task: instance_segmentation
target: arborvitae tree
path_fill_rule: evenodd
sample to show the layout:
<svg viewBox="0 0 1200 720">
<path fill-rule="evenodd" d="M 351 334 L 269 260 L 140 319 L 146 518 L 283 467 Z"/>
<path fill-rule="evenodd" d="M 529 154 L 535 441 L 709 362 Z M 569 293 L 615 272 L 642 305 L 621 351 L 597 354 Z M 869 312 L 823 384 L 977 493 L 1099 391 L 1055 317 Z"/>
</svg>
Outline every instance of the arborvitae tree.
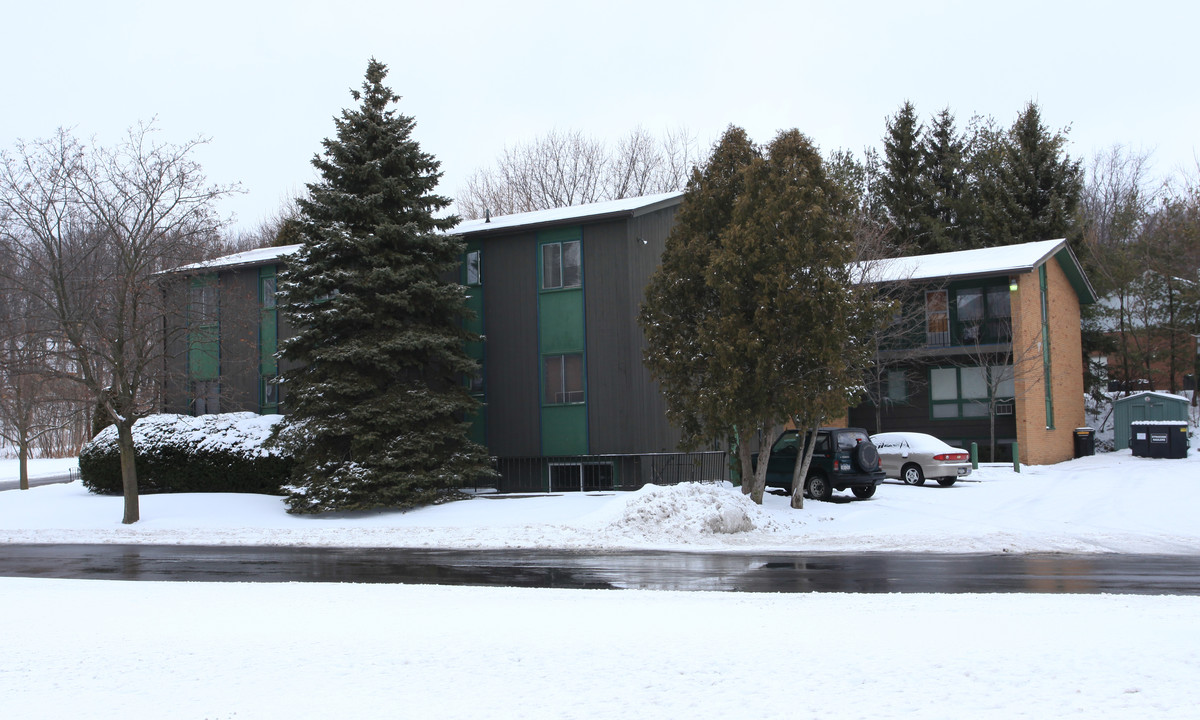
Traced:
<svg viewBox="0 0 1200 720">
<path fill-rule="evenodd" d="M 1031 101 L 1006 133 L 996 136 L 999 145 L 984 150 L 995 164 L 993 171 L 981 177 L 980 192 L 984 207 L 982 228 L 986 245 L 995 246 L 1066 237 L 1074 241 L 1079 239 L 1076 231 L 1076 211 L 1082 188 L 1081 163 L 1065 154 L 1066 130 L 1053 133 L 1042 124 L 1039 107 Z"/>
<path fill-rule="evenodd" d="M 922 180 L 927 200 L 926 214 L 923 219 L 924 231 L 930 239 L 924 246 L 935 251 L 948 251 L 968 249 L 977 246 L 973 236 L 976 223 L 976 213 L 973 208 L 972 194 L 968 188 L 969 175 L 966 160 L 967 147 L 964 137 L 957 132 L 953 115 L 947 107 L 937 114 L 922 138 L 923 173 Z"/>
<path fill-rule="evenodd" d="M 912 246 L 918 254 L 937 251 L 936 240 L 927 230 L 925 219 L 929 209 L 928 189 L 924 180 L 923 128 L 917 117 L 914 105 L 906 101 L 899 111 L 887 120 L 887 128 L 884 140 L 883 172 L 879 182 L 881 198 L 892 226 L 893 242 L 902 247 Z"/>
<path fill-rule="evenodd" d="M 651 281 L 640 319 L 648 339 L 647 364 L 666 392 L 670 411 L 693 437 L 736 433 L 744 490 L 758 503 L 763 496 L 766 462 L 752 473 L 751 442 L 762 431 L 761 449 L 766 452 L 789 419 L 808 429 L 845 411 L 868 357 L 860 338 L 877 317 L 852 289 L 849 267 L 853 246 L 848 203 L 837 184 L 826 175 L 821 158 L 809 140 L 795 130 L 779 134 L 765 157 L 757 155 L 741 130 L 728 131 L 707 166 L 693 178 L 658 272 Z M 802 507 L 802 482 L 810 454 L 798 456 L 792 506 Z"/>
<path fill-rule="evenodd" d="M 290 261 L 281 281 L 281 305 L 296 334 L 281 345 L 282 358 L 294 368 L 283 372 L 289 418 L 278 440 L 293 453 L 296 463 L 289 502 L 291 512 L 408 507 L 452 497 L 454 489 L 488 471 L 486 450 L 468 440 L 468 415 L 476 409 L 462 380 L 477 368 L 463 348 L 474 337 L 462 328 L 466 310 L 462 288 L 452 279 L 464 247 L 459 237 L 447 234 L 459 219 L 434 215 L 451 201 L 434 193 L 440 175 L 438 162 L 411 137 L 415 121 L 390 107 L 400 99 L 383 85 L 387 67 L 372 58 L 361 92 L 350 91 L 358 105 L 335 118 L 336 138 L 323 141 L 324 153 L 312 160 L 322 179 L 308 186 L 309 196 L 299 200 L 302 248 Z"/>
<path fill-rule="evenodd" d="M 743 182 L 743 170 L 759 153 L 743 129 L 730 126 L 718 142 L 704 168 L 694 170 L 665 247 L 660 267 L 648 284 L 639 319 L 647 339 L 646 364 L 660 384 L 667 401 L 667 417 L 683 431 L 685 442 L 695 446 L 733 430 L 726 420 L 728 396 L 713 380 L 714 349 L 701 345 L 701 330 L 719 310 L 716 288 L 708 284 L 707 275 L 712 255 L 720 246 Z"/>
</svg>

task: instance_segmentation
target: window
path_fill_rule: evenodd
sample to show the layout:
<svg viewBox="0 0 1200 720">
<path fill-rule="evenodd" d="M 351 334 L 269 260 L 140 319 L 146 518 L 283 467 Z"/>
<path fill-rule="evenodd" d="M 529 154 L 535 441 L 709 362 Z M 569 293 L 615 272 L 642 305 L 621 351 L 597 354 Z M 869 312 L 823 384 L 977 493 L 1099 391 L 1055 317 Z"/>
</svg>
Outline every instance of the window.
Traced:
<svg viewBox="0 0 1200 720">
<path fill-rule="evenodd" d="M 217 287 L 215 278 L 211 279 L 205 278 L 193 281 L 189 306 L 189 318 L 194 325 L 202 325 L 216 322 L 218 309 Z"/>
<path fill-rule="evenodd" d="M 542 289 L 552 289 L 581 287 L 581 264 L 580 241 L 575 241 L 546 243 L 542 245 Z"/>
<path fill-rule="evenodd" d="M 278 381 L 278 377 L 271 375 L 262 375 L 260 378 L 260 412 L 264 414 L 273 413 L 277 412 L 279 404 Z"/>
<path fill-rule="evenodd" d="M 260 298 L 263 309 L 274 309 L 276 305 L 277 281 L 275 276 L 264 276 L 260 278 Z"/>
<path fill-rule="evenodd" d="M 927 345 L 931 347 L 944 347 L 949 345 L 950 341 L 949 327 L 948 294 L 944 289 L 935 291 L 927 291 L 925 296 L 926 312 L 926 325 Z"/>
<path fill-rule="evenodd" d="M 989 416 L 990 399 L 1011 399 L 1015 394 L 1012 366 L 1002 366 L 951 368 L 935 368 L 930 370 L 930 386 L 931 416 L 935 419 L 984 418 Z"/>
<path fill-rule="evenodd" d="M 193 385 L 193 396 L 192 407 L 193 415 L 215 414 L 220 413 L 220 384 L 215 381 L 195 381 Z"/>
<path fill-rule="evenodd" d="M 565 354 L 544 356 L 544 404 L 584 403 L 583 358 L 582 354 Z"/>
<path fill-rule="evenodd" d="M 482 284 L 481 251 L 476 250 L 467 253 L 465 266 L 466 282 L 466 286 L 478 286 Z"/>
<path fill-rule="evenodd" d="M 886 397 L 889 402 L 896 403 L 903 403 L 907 402 L 908 393 L 907 390 L 907 378 L 904 370 L 888 370 L 886 377 Z"/>
<path fill-rule="evenodd" d="M 1007 287 L 961 289 L 956 292 L 956 313 L 958 341 L 965 344 L 1008 342 L 1011 338 L 1010 292 Z"/>
</svg>

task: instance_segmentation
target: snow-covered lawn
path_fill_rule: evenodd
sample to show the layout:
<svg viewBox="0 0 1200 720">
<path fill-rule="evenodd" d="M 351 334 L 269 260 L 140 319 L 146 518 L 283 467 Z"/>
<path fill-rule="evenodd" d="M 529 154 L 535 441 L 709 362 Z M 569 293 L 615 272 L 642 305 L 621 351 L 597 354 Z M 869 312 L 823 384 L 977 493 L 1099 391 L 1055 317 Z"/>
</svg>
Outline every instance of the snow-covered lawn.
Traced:
<svg viewBox="0 0 1200 720">
<path fill-rule="evenodd" d="M 374 585 L 163 583 L 0 578 L 0 716 L 27 718 L 295 718 L 362 717 L 531 718 L 1194 718 L 1200 700 L 1200 597 L 1073 595 L 895 595 L 696 593 Z M 579 547 L 826 551 L 830 550 L 1031 551 L 1200 553 L 1200 460 L 1138 460 L 1125 451 L 1046 467 L 987 467 L 953 488 L 884 485 L 870 501 L 815 503 L 793 512 L 781 496 L 753 507 L 733 488 L 711 485 L 651 488 L 635 493 L 504 499 L 480 498 L 407 513 L 374 513 L 315 518 L 288 517 L 279 497 L 225 495 L 143 496 L 141 524 L 120 526 L 121 499 L 91 496 L 77 483 L 0 493 L 0 552 L 4 542 L 260 543 L 434 547 Z M 0 460 L 0 480 L 15 473 L 15 463 Z"/>
<path fill-rule="evenodd" d="M 803 511 L 793 511 L 784 496 L 767 494 L 763 507 L 755 506 L 729 485 L 688 485 L 671 488 L 647 488 L 637 492 L 502 498 L 488 496 L 406 512 L 348 513 L 317 517 L 290 516 L 280 498 L 262 495 L 204 494 L 148 495 L 141 498 L 141 523 L 121 526 L 122 498 L 90 495 L 79 483 L 0 493 L 0 542 L 152 543 L 495 548 L 529 547 L 756 551 L 1107 552 L 1200 553 L 1200 455 L 1193 450 L 1185 460 L 1135 459 L 1127 449 L 1050 466 L 1024 467 L 1019 475 L 1009 466 L 985 466 L 952 488 L 885 483 L 870 501 L 852 501 L 848 493 L 838 494 L 842 502 L 808 502 Z M 15 472 L 15 461 L 0 461 L 0 480 Z"/>
<path fill-rule="evenodd" d="M 0 714 L 9 718 L 564 718 L 755 718 L 1131 718 L 1195 718 L 1200 692 L 1200 599 L 1187 597 L 1002 595 L 896 595 L 684 593 L 643 591 L 576 591 L 387 585 L 141 583 L 0 579 Z"/>
</svg>

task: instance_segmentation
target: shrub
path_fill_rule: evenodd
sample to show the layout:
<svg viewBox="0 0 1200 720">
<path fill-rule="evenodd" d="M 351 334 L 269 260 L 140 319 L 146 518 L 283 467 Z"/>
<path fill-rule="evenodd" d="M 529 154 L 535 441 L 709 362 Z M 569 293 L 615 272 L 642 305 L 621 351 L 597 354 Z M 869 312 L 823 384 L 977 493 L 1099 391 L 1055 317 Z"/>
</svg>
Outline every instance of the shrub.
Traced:
<svg viewBox="0 0 1200 720">
<path fill-rule="evenodd" d="M 292 459 L 264 446 L 280 416 L 242 412 L 195 417 L 163 414 L 146 417 L 136 422 L 133 429 L 139 493 L 216 492 L 282 494 L 281 486 L 288 482 Z M 90 491 L 101 494 L 121 494 L 122 484 L 116 427 L 110 425 L 84 446 L 79 459 L 82 482 Z"/>
</svg>

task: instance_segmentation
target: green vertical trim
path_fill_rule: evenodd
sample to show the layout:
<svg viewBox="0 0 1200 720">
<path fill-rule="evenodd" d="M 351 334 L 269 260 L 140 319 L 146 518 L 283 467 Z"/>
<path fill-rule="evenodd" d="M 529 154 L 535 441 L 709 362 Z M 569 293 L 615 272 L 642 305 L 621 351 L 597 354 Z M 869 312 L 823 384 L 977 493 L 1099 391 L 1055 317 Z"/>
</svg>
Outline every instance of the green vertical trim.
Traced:
<svg viewBox="0 0 1200 720">
<path fill-rule="evenodd" d="M 188 364 L 189 380 L 197 380 L 208 381 L 218 379 L 220 371 L 220 356 L 219 349 L 220 327 L 219 319 L 218 278 L 217 274 L 206 274 L 192 277 L 191 281 L 188 311 Z"/>
<path fill-rule="evenodd" d="M 1048 303 L 1048 288 L 1046 268 L 1044 263 L 1039 268 L 1040 299 L 1042 326 L 1042 350 L 1044 371 L 1046 427 L 1050 429 L 1054 429 L 1054 417 L 1051 378 L 1052 380 L 1051 352 Z"/>
<path fill-rule="evenodd" d="M 264 414 L 278 412 L 278 386 L 269 384 L 278 376 L 278 362 L 276 355 L 278 348 L 278 313 L 276 301 L 277 284 L 277 268 L 273 265 L 268 265 L 259 268 L 258 291 L 260 310 L 259 335 L 259 411 Z"/>
<path fill-rule="evenodd" d="M 574 226 L 538 232 L 536 246 L 538 301 L 538 383 L 540 415 L 540 441 L 542 455 L 586 455 L 589 450 L 587 426 L 587 368 L 582 252 L 582 227 Z M 546 403 L 545 364 L 547 356 L 578 354 L 582 356 L 582 382 L 584 401 L 580 403 Z M 561 288 L 543 288 L 543 247 L 549 243 L 581 242 L 580 286 Z"/>
<path fill-rule="evenodd" d="M 483 271 L 484 267 L 483 244 L 481 240 L 473 239 L 466 242 L 460 270 L 460 282 L 465 288 L 466 304 L 469 315 L 462 324 L 466 330 L 481 337 L 485 335 L 486 324 L 484 298 L 484 282 Z M 470 418 L 469 438 L 478 444 L 486 446 L 488 434 L 487 389 L 487 356 L 486 345 L 484 340 L 465 342 L 465 353 L 479 364 L 479 377 L 465 379 L 471 395 L 480 403 L 476 411 Z M 478 253 L 477 257 L 479 261 L 474 278 L 469 278 L 467 264 L 473 253 Z M 478 281 L 469 283 L 469 279 Z"/>
</svg>

